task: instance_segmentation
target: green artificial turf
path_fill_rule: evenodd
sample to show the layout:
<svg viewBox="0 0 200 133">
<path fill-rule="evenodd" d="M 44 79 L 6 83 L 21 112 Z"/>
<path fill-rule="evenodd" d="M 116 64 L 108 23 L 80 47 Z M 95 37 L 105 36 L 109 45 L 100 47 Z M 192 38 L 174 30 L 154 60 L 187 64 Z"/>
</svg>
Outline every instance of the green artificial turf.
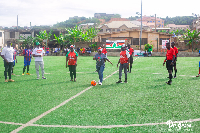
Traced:
<svg viewBox="0 0 200 133">
<path fill-rule="evenodd" d="M 119 72 L 115 73 L 104 81 L 102 86 L 97 85 L 54 111 L 35 122 L 35 124 L 46 125 L 75 125 L 90 126 L 113 125 L 122 125 L 167 122 L 168 120 L 177 121 L 200 118 L 200 92 L 200 82 L 199 84 L 200 78 L 193 77 L 198 74 L 199 58 L 193 57 L 178 57 L 177 67 L 178 71 L 176 80 L 174 78 L 171 86 L 164 83 L 168 81 L 167 77 L 169 76 L 165 66 L 161 66 L 165 57 L 142 57 L 137 59 L 134 57 L 135 60 L 133 64 L 132 73 L 128 73 L 128 83 L 118 84 L 114 83 L 119 79 Z M 3 74 L 4 69 L 2 60 L 0 63 L 0 70 L 2 73 L 0 76 L 0 84 L 1 88 L 0 95 L 0 121 L 21 123 L 25 123 L 54 107 L 85 89 L 89 87 L 92 80 L 98 81 L 98 74 L 94 72 L 95 70 L 95 61 L 92 60 L 92 57 L 79 57 L 77 69 L 77 82 L 70 82 L 69 70 L 65 66 L 65 56 L 49 56 L 44 57 L 45 71 L 47 80 L 40 79 L 36 80 L 36 74 L 33 59 L 31 63 L 30 70 L 31 75 L 26 75 L 22 76 L 23 62 L 23 57 L 18 57 L 18 62 L 15 67 L 14 71 L 15 75 L 11 77 L 16 81 L 12 83 L 4 83 L 4 78 Z M 163 132 L 168 131 L 169 127 L 166 125 L 157 125 L 153 126 L 149 126 L 103 129 L 96 129 L 92 128 L 86 129 L 73 128 L 27 127 L 20 132 Z M 113 66 L 107 61 L 104 73 L 104 78 L 118 70 L 116 66 L 119 57 L 108 57 L 114 65 Z M 194 132 L 199 131 L 200 122 L 192 122 L 191 125 Z M 124 81 L 124 72 L 122 75 L 122 81 Z M 4 127 L 5 124 L 1 124 L 0 127 Z"/>
</svg>

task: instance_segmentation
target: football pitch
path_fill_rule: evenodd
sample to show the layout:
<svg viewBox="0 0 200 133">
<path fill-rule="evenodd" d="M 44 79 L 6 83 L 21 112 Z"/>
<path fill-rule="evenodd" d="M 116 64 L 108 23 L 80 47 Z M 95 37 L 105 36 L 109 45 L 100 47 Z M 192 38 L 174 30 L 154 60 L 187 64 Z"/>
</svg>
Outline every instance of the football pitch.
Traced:
<svg viewBox="0 0 200 133">
<path fill-rule="evenodd" d="M 166 85 L 169 75 L 165 66 L 161 65 L 166 57 L 134 57 L 132 73 L 128 73 L 128 83 L 115 84 L 118 80 L 119 76 L 118 68 L 116 67 L 119 57 L 108 57 L 114 65 L 112 66 L 109 62 L 105 62 L 106 66 L 104 70 L 104 80 L 102 86 L 98 85 L 92 87 L 89 83 L 93 80 L 99 81 L 96 71 L 95 61 L 91 57 L 79 56 L 77 70 L 77 82 L 70 82 L 69 69 L 65 67 L 66 61 L 65 56 L 44 56 L 44 63 L 45 73 L 46 80 L 41 78 L 41 68 L 40 71 L 40 80 L 36 79 L 35 63 L 33 58 L 30 67 L 30 75 L 22 75 L 23 65 L 23 56 L 17 56 L 18 62 L 14 68 L 14 74 L 12 78 L 15 82 L 4 83 L 4 70 L 2 58 L 1 57 L 0 64 L 0 132 L 8 132 L 31 133 L 39 132 L 43 133 L 56 132 L 159 132 L 200 132 L 200 77 L 194 77 L 198 74 L 200 57 L 178 57 L 177 68 L 177 78 L 172 79 L 172 85 Z M 173 127 L 166 123 L 170 120 Z M 125 76 L 123 72 L 122 82 Z"/>
</svg>

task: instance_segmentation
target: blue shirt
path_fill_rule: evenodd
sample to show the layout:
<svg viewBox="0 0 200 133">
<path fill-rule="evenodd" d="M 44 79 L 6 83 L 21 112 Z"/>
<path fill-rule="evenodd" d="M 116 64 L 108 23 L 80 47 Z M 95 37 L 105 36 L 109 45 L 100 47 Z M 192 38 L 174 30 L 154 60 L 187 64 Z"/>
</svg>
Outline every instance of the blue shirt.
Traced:
<svg viewBox="0 0 200 133">
<path fill-rule="evenodd" d="M 105 60 L 107 59 L 105 54 L 101 53 L 102 54 L 96 53 L 98 54 L 94 54 L 96 55 L 94 56 L 96 60 L 96 65 L 97 67 L 104 66 L 105 66 Z"/>
</svg>

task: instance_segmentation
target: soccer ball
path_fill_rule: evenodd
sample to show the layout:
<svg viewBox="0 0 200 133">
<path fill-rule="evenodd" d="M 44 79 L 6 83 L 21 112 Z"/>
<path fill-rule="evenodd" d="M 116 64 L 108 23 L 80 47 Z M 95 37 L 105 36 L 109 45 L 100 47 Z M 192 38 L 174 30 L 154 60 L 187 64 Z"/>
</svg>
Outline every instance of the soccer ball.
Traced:
<svg viewBox="0 0 200 133">
<path fill-rule="evenodd" d="M 91 83 L 92 86 L 96 86 L 96 81 L 94 80 L 92 80 Z"/>
</svg>

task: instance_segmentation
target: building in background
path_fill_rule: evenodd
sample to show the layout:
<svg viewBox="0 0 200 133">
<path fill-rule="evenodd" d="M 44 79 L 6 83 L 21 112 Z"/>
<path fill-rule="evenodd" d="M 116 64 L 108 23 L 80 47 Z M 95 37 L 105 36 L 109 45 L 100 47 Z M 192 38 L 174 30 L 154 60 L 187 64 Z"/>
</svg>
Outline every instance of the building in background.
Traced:
<svg viewBox="0 0 200 133">
<path fill-rule="evenodd" d="M 155 17 L 146 16 L 142 16 L 142 22 L 143 24 L 148 26 L 152 28 L 155 28 Z M 164 28 L 164 20 L 160 19 L 161 18 L 156 18 L 156 27 L 159 28 Z M 138 19 L 136 20 L 141 22 L 141 18 Z"/>
<path fill-rule="evenodd" d="M 0 49 L 4 47 L 4 30 L 0 30 Z"/>
<path fill-rule="evenodd" d="M 177 25 L 173 24 L 169 24 L 164 27 L 166 28 L 170 28 L 170 29 L 169 33 L 170 32 L 178 30 L 182 30 L 187 31 L 187 29 L 191 30 L 190 29 L 189 25 Z"/>
</svg>

